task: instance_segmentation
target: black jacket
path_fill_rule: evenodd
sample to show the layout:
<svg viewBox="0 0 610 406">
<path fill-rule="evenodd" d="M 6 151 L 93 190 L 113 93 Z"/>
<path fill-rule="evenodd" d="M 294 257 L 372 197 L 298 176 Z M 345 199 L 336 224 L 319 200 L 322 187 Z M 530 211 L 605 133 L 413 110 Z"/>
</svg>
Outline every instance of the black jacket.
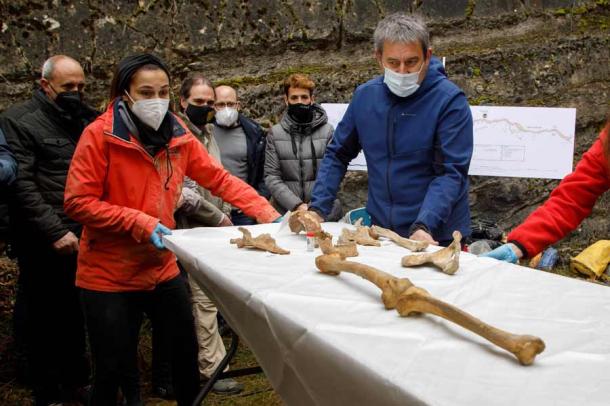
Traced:
<svg viewBox="0 0 610 406">
<path fill-rule="evenodd" d="M 247 146 L 247 156 L 248 172 L 247 183 L 258 191 L 259 194 L 266 198 L 271 197 L 264 183 L 264 166 L 266 143 L 266 133 L 259 124 L 239 113 L 238 122 L 242 127 L 246 136 Z"/>
<path fill-rule="evenodd" d="M 32 102 L 37 108 L 17 117 L 13 114 L 2 119 L 2 126 L 10 146 L 17 159 L 19 167 L 16 181 L 13 183 L 9 203 L 12 241 L 16 247 L 48 246 L 62 237 L 70 230 L 79 236 L 82 227 L 64 214 L 63 205 L 65 183 L 69 167 L 77 142 L 84 127 L 94 120 L 99 113 L 91 109 L 86 109 L 81 118 L 72 119 L 52 102 L 40 89 L 33 94 Z"/>
<path fill-rule="evenodd" d="M 11 106 L 0 114 L 0 131 L 2 131 L 2 137 L 6 140 L 3 122 L 4 121 L 11 118 L 16 119 L 28 113 L 36 110 L 41 104 L 37 98 L 34 97 L 26 101 Z M 6 241 L 8 238 L 9 228 L 8 205 L 8 199 L 10 191 L 8 187 L 6 186 L 0 188 L 0 241 Z M 11 150 L 11 154 L 14 158 L 14 155 Z"/>
</svg>

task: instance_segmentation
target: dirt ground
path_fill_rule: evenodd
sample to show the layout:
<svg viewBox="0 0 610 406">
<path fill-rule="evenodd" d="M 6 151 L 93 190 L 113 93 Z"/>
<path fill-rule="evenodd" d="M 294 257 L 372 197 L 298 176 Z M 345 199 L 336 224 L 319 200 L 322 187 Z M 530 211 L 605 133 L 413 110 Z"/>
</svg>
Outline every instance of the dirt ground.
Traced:
<svg viewBox="0 0 610 406">
<path fill-rule="evenodd" d="M 0 405 L 7 406 L 28 406 L 33 404 L 29 390 L 17 380 L 16 375 L 14 351 L 12 345 L 11 325 L 17 278 L 17 268 L 15 263 L 3 255 L 0 259 Z M 280 398 L 276 395 L 264 374 L 236 378 L 245 385 L 244 391 L 237 395 L 220 395 L 210 394 L 206 399 L 205 405 L 233 405 L 237 406 L 256 405 L 282 405 Z M 142 377 L 142 385 L 146 405 L 176 405 L 175 401 L 168 401 L 151 396 L 151 358 L 152 352 L 150 330 L 146 321 L 143 327 L 139 352 Z M 231 365 L 232 370 L 257 365 L 255 357 L 247 347 L 241 343 L 237 354 Z M 227 341 L 226 345 L 227 349 L 229 345 Z"/>
</svg>

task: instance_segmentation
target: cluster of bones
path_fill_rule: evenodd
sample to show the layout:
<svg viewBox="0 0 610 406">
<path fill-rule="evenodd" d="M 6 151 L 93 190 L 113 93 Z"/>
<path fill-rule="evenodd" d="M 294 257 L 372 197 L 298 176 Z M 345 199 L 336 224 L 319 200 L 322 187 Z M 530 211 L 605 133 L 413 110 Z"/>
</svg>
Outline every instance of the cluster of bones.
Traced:
<svg viewBox="0 0 610 406">
<path fill-rule="evenodd" d="M 358 256 L 357 246 L 380 246 L 380 236 L 416 253 L 402 257 L 401 266 L 408 267 L 430 264 L 447 274 L 452 275 L 458 270 L 461 234 L 456 230 L 453 234 L 453 241 L 449 246 L 433 252 L 423 252 L 428 246 L 427 242 L 410 240 L 400 236 L 395 232 L 376 226 L 369 227 L 356 224 L 355 229 L 344 228 L 335 245 L 330 233 L 323 231 L 315 215 L 306 211 L 292 212 L 289 222 L 290 229 L 297 234 L 301 232 L 314 233 L 317 245 L 323 253 L 316 258 L 316 266 L 324 274 L 336 276 L 343 272 L 353 273 L 376 285 L 382 291 L 381 299 L 386 309 L 395 309 L 403 317 L 426 313 L 441 317 L 475 333 L 514 355 L 522 365 L 529 365 L 533 363 L 536 356 L 545 349 L 545 343 L 536 336 L 512 334 L 492 326 L 450 304 L 433 297 L 425 290 L 416 286 L 407 278 L 398 278 L 368 265 L 346 260 L 346 258 Z M 254 238 L 247 229 L 239 227 L 244 237 L 230 240 L 239 247 L 258 249 L 278 254 L 290 254 L 287 250 L 278 247 L 274 239 L 267 233 Z"/>
</svg>

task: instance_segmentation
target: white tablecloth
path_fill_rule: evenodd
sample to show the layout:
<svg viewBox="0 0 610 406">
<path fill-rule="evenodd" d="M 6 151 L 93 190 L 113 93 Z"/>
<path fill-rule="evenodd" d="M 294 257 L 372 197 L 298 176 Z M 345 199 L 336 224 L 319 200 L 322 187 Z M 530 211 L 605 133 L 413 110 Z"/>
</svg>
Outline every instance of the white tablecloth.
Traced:
<svg viewBox="0 0 610 406">
<path fill-rule="evenodd" d="M 401 268 L 399 259 L 410 252 L 385 241 L 382 247 L 359 247 L 360 256 L 349 260 L 369 264 L 399 277 L 409 277 L 414 283 L 440 298 L 499 328 L 515 333 L 537 335 L 546 342 L 546 350 L 528 367 L 521 366 L 512 355 L 463 328 L 431 315 L 403 318 L 394 310 L 384 310 L 377 287 L 356 275 L 344 273 L 335 278 L 318 272 L 313 259 L 321 252 L 306 252 L 305 236 L 285 235 L 277 238 L 279 245 L 292 251 L 290 255 L 275 255 L 259 251 L 238 249 L 228 241 L 241 235 L 236 228 L 206 228 L 178 231 L 166 238 L 166 243 L 217 304 L 223 315 L 253 351 L 274 388 L 288 405 L 610 405 L 610 291 L 607 287 L 462 253 L 460 269 L 453 277 L 429 267 Z M 265 232 L 275 233 L 279 225 L 270 224 L 248 227 L 256 235 Z M 324 228 L 337 236 L 344 225 L 325 222 Z"/>
</svg>

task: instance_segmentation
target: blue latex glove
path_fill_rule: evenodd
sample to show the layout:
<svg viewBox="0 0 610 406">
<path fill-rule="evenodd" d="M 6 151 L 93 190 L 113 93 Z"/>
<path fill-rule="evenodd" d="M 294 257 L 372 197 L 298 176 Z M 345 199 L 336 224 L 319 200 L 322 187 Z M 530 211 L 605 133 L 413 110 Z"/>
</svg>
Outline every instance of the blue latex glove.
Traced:
<svg viewBox="0 0 610 406">
<path fill-rule="evenodd" d="M 170 229 L 158 222 L 150 237 L 150 241 L 156 248 L 160 250 L 164 250 L 165 248 L 162 238 L 163 235 L 171 235 L 172 233 Z"/>
<path fill-rule="evenodd" d="M 274 220 L 272 223 L 279 223 L 283 220 L 285 215 L 283 216 L 281 216 Z"/>
<path fill-rule="evenodd" d="M 362 220 L 361 226 L 371 226 L 372 224 L 371 217 L 364 206 L 360 208 L 354 209 L 348 212 L 344 216 L 341 221 L 347 223 L 351 224 L 355 224 L 359 219 L 363 219 Z"/>
<path fill-rule="evenodd" d="M 511 244 L 505 244 L 491 251 L 479 256 L 483 257 L 487 257 L 516 264 L 518 260 L 518 258 L 514 250 L 512 249 Z"/>
</svg>

